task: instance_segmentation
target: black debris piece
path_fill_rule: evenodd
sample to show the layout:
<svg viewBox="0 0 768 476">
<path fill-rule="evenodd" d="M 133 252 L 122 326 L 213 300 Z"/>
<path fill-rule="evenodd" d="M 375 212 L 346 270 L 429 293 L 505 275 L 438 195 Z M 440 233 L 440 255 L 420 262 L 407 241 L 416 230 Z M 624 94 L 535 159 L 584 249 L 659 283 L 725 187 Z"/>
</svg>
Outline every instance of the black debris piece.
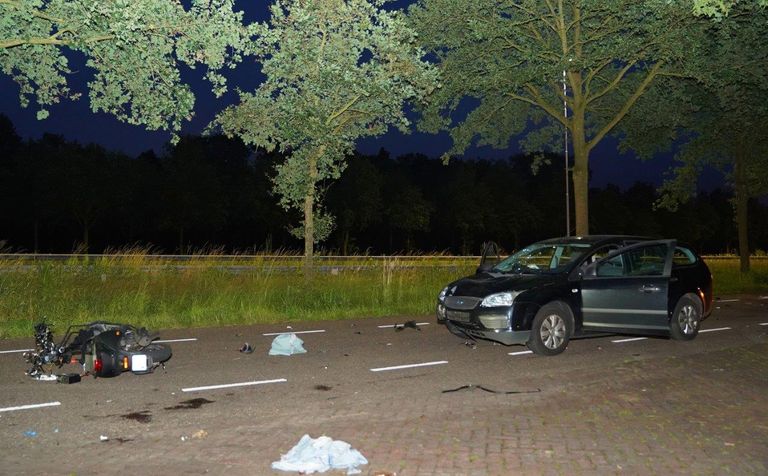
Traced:
<svg viewBox="0 0 768 476">
<path fill-rule="evenodd" d="M 512 391 L 501 391 L 495 390 L 485 387 L 481 385 L 468 384 L 453 389 L 443 390 L 442 393 L 450 393 L 459 391 L 464 390 L 471 390 L 478 389 L 489 393 L 502 394 L 519 394 L 538 393 L 542 391 L 539 389 L 532 390 Z"/>
<path fill-rule="evenodd" d="M 401 324 L 396 324 L 394 327 L 395 331 L 397 332 L 401 331 L 406 328 L 412 328 L 421 331 L 421 328 L 416 324 L 415 320 L 411 320 Z"/>
<path fill-rule="evenodd" d="M 239 350 L 242 353 L 249 354 L 254 352 L 254 350 L 250 344 L 246 342 Z"/>
</svg>

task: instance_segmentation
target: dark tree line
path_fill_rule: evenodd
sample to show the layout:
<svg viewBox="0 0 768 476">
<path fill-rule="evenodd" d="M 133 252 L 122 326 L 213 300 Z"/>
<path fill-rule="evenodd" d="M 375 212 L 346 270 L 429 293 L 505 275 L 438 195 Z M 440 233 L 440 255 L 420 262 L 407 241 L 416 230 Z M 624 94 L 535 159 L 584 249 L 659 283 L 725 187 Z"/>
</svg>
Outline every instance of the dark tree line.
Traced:
<svg viewBox="0 0 768 476">
<path fill-rule="evenodd" d="M 274 167 L 281 157 L 246 148 L 241 142 L 220 136 L 200 137 L 190 135 L 158 155 L 150 151 L 133 158 L 92 145 L 82 145 L 54 135 L 45 135 L 39 140 L 22 141 L 9 121 L 0 115 L 0 239 L 6 250 L 47 252 L 102 251 L 137 246 L 165 252 L 188 252 L 202 249 L 245 252 L 301 249 L 301 242 L 290 236 L 286 228 L 297 219 L 279 207 L 271 191 Z M 354 156 L 340 179 L 322 189 L 322 200 L 336 221 L 334 233 L 322 245 L 326 251 L 343 254 L 451 251 L 464 254 L 478 254 L 481 243 L 493 239 L 509 251 L 536 240 L 565 234 L 564 192 L 561 165 L 543 166 L 536 175 L 531 172 L 531 157 L 519 156 L 503 160 L 457 160 L 447 164 L 418 154 L 391 158 L 383 149 L 377 156 Z M 591 233 L 620 233 L 677 237 L 708 253 L 732 251 L 737 244 L 730 191 L 716 190 L 699 194 L 696 200 L 675 212 L 652 208 L 659 195 L 652 185 L 639 183 L 625 191 L 613 186 L 591 190 Z M 751 227 L 753 244 L 768 243 L 768 208 L 755 201 Z M 551 156 L 551 164 L 562 164 L 561 157 Z"/>
</svg>

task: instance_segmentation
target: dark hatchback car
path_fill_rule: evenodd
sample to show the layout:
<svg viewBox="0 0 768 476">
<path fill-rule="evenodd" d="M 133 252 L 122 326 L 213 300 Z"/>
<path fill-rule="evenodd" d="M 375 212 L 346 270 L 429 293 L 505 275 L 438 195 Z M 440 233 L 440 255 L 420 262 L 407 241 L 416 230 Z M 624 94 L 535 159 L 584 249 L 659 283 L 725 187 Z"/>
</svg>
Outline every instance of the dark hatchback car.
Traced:
<svg viewBox="0 0 768 476">
<path fill-rule="evenodd" d="M 464 338 L 482 338 L 506 344 L 525 344 L 536 354 L 555 355 L 563 352 L 571 338 L 599 332 L 667 336 L 679 340 L 691 340 L 697 335 L 701 321 L 712 312 L 712 276 L 705 262 L 688 247 L 671 240 L 657 240 L 641 237 L 608 235 L 558 238 L 535 243 L 500 261 L 489 264 L 485 254 L 476 274 L 452 282 L 439 293 L 436 318 L 453 333 Z"/>
</svg>

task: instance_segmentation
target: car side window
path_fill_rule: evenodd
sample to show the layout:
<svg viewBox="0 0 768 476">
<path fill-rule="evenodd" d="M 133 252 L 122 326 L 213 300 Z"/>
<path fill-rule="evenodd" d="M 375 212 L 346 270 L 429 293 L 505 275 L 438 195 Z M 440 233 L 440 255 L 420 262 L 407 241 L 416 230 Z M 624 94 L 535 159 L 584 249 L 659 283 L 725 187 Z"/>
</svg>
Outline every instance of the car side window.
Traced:
<svg viewBox="0 0 768 476">
<path fill-rule="evenodd" d="M 636 276 L 659 276 L 663 275 L 667 253 L 667 245 L 660 244 L 633 249 L 620 254 L 599 264 L 597 270 L 597 277 Z"/>
<path fill-rule="evenodd" d="M 617 277 L 625 275 L 624 268 L 623 260 L 623 256 L 624 255 L 620 254 L 603 262 L 599 264 L 597 268 L 596 273 L 598 277 Z"/>
</svg>

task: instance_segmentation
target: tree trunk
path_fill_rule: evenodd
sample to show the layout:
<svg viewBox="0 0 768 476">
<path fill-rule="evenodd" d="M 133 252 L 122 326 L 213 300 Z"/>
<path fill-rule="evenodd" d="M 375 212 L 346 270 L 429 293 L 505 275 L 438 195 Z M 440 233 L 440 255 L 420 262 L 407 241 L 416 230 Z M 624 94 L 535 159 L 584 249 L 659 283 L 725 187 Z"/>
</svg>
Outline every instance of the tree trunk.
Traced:
<svg viewBox="0 0 768 476">
<path fill-rule="evenodd" d="M 317 166 L 318 156 L 323 153 L 321 149 L 318 154 L 310 154 L 307 166 L 308 178 L 307 188 L 304 203 L 304 275 L 306 280 L 311 279 L 313 268 L 314 226 L 314 214 L 315 188 L 318 173 Z"/>
<path fill-rule="evenodd" d="M 576 106 L 573 111 L 571 135 L 572 135 L 574 158 L 574 162 L 572 174 L 575 218 L 575 232 L 576 236 L 584 236 L 589 234 L 589 213 L 588 209 L 589 175 L 589 151 L 585 137 L 585 122 L 584 111 Z"/>
<path fill-rule="evenodd" d="M 734 172 L 737 232 L 738 236 L 738 243 L 740 266 L 741 273 L 748 273 L 750 270 L 750 258 L 748 232 L 748 205 L 749 197 L 744 168 L 744 152 L 739 148 L 735 154 Z"/>
</svg>

